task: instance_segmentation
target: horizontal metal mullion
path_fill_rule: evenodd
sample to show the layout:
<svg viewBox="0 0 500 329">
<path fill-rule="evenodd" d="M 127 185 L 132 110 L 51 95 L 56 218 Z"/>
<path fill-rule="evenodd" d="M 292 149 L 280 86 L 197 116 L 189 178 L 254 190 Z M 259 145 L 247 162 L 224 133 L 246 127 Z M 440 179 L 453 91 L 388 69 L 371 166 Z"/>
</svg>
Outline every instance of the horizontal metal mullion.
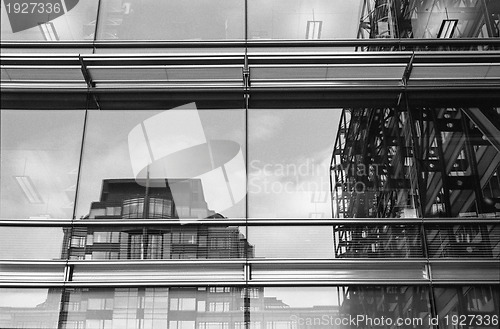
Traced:
<svg viewBox="0 0 500 329">
<path fill-rule="evenodd" d="M 390 286 L 397 285 L 401 286 L 414 285 L 429 285 L 431 284 L 430 280 L 425 279 L 421 280 L 386 280 L 382 279 L 378 280 L 295 280 L 287 280 L 265 281 L 252 280 L 248 281 L 247 286 L 260 287 L 258 286 L 267 287 L 278 286 L 289 287 L 294 287 L 299 286 L 303 287 L 312 286 L 326 286 L 330 287 L 347 286 L 381 285 L 386 285 Z"/>
<path fill-rule="evenodd" d="M 354 225 L 375 225 L 386 224 L 390 225 L 407 224 L 411 225 L 422 224 L 440 224 L 442 225 L 455 224 L 473 225 L 478 224 L 500 224 L 500 219 L 496 218 L 391 218 L 382 218 L 328 219 L 317 219 L 297 218 L 293 219 L 283 218 L 250 218 L 248 219 L 229 219 L 223 220 L 201 219 L 176 219 L 170 220 L 166 219 L 156 220 L 147 219 L 115 220 L 73 220 L 69 219 L 61 220 L 36 220 L 8 219 L 0 220 L 0 225 L 39 226 L 102 226 L 157 225 L 179 225 L 183 226 L 200 225 L 211 225 L 215 226 L 232 225 L 255 226 L 279 226 L 283 225 L 288 226 L 320 225 L 330 226 L 351 224 Z"/>
<path fill-rule="evenodd" d="M 69 265 L 73 265 L 77 267 L 94 266 L 113 266 L 117 267 L 124 266 L 144 266 L 144 267 L 153 265 L 172 266 L 191 266 L 214 265 L 218 265 L 222 266 L 229 265 L 244 265 L 247 261 L 243 258 L 226 259 L 212 259 L 208 260 L 202 259 L 188 259 L 180 261 L 178 260 L 137 260 L 135 261 L 131 260 L 125 261 L 121 260 L 103 261 L 87 260 L 75 261 L 71 260 L 67 262 Z"/>
<path fill-rule="evenodd" d="M 35 265 L 52 266 L 62 266 L 66 264 L 66 260 L 0 260 L 0 265 L 32 265 L 37 266 Z"/>
<path fill-rule="evenodd" d="M 426 264 L 427 260 L 424 258 L 369 258 L 333 259 L 261 259 L 255 259 L 249 258 L 247 263 L 258 265 L 270 265 L 268 266 L 277 265 L 320 265 L 318 266 L 327 265 L 351 265 L 355 264 L 360 265 L 370 264 L 379 265 L 384 265 L 389 263 L 394 264 Z"/>
<path fill-rule="evenodd" d="M 186 47 L 200 48 L 207 47 L 263 47 L 270 46 L 318 47 L 373 46 L 379 45 L 406 46 L 411 46 L 434 45 L 438 46 L 461 45 L 500 45 L 500 40 L 497 38 L 477 38 L 443 39 L 407 39 L 403 38 L 397 39 L 391 39 L 382 38 L 376 39 L 306 40 L 237 40 L 239 39 L 224 41 L 217 40 L 199 41 L 105 41 L 99 40 L 91 42 L 87 41 L 67 41 L 49 42 L 45 41 L 41 42 L 25 41 L 2 41 L 2 47 L 7 48 L 25 47 L 28 48 L 46 48 L 51 47 L 58 48 L 62 48 L 66 47 L 71 48 L 85 47 L 108 48 L 140 48 L 149 47 L 156 48 L 169 47 L 173 48 Z"/>
<path fill-rule="evenodd" d="M 447 258 L 431 258 L 430 257 L 429 262 L 431 265 L 436 264 L 468 264 L 472 263 L 481 264 L 491 264 L 491 260 L 487 258 L 468 257 L 456 258 L 451 258 L 445 257 Z M 491 258 L 495 261 L 499 262 L 499 266 L 500 268 L 500 263 L 498 259 L 495 259 Z"/>
<path fill-rule="evenodd" d="M 0 288 L 37 288 L 41 289 L 46 288 L 62 288 L 66 287 L 64 281 L 55 282 L 51 281 L 36 281 L 30 282 L 4 281 L 0 281 Z"/>
<path fill-rule="evenodd" d="M 0 220 L 0 226 L 4 226 L 2 225 L 9 226 L 45 226 L 64 227 L 68 227 L 72 225 L 72 220 L 18 220 Z"/>
</svg>

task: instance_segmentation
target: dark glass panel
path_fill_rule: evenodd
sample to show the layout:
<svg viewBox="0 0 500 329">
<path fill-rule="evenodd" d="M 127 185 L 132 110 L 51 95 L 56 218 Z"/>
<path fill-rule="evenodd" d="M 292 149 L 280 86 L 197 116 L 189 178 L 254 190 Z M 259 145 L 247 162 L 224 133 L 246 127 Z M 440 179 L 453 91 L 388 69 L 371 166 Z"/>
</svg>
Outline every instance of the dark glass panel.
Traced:
<svg viewBox="0 0 500 329">
<path fill-rule="evenodd" d="M 44 328 L 49 329 L 58 328 L 59 313 L 61 305 L 61 297 L 62 293 L 61 289 L 55 288 L 0 288 L 0 328 Z"/>
<path fill-rule="evenodd" d="M 89 111 L 82 165 L 81 181 L 77 206 L 76 217 L 92 220 L 153 218 L 158 219 L 185 218 L 197 219 L 202 218 L 245 217 L 245 202 L 246 182 L 244 157 L 245 133 L 244 110 L 196 110 L 196 104 L 192 103 L 167 111 Z"/>
<path fill-rule="evenodd" d="M 334 197 L 333 209 L 334 217 L 347 218 L 365 218 L 369 217 L 384 218 L 417 218 L 418 212 L 417 185 L 412 174 L 412 169 L 415 161 L 412 157 L 410 131 L 406 112 L 402 112 L 395 108 L 346 108 L 342 112 L 338 127 L 333 154 L 332 169 L 332 186 L 334 190 Z"/>
<path fill-rule="evenodd" d="M 75 227 L 71 242 L 70 259 L 75 260 L 150 260 L 173 259 L 184 259 L 243 258 L 253 254 L 253 246 L 248 243 L 245 237 L 245 227 L 229 226 L 210 226 L 200 225 L 178 226 L 151 226 L 123 226 L 113 227 L 91 226 L 86 227 L 82 226 Z"/>
<path fill-rule="evenodd" d="M 457 224 L 455 225 L 445 224 L 426 226 L 426 232 L 429 256 L 435 258 L 441 258 L 445 257 L 500 258 L 500 225 L 478 224 L 474 225 L 470 224 Z"/>
<path fill-rule="evenodd" d="M 193 1 L 171 0 L 166 1 L 162 0 L 145 1 L 133 0 L 122 1 L 118 0 L 104 1 L 100 12 L 98 39 L 103 40 L 187 40 L 191 41 L 244 39 L 244 0 L 197 0 Z"/>
<path fill-rule="evenodd" d="M 500 110 L 496 108 L 415 108 L 411 109 L 409 118 L 412 122 L 412 135 L 416 135 L 413 156 L 415 165 L 412 169 L 413 175 L 418 183 L 423 215 L 427 217 L 500 217 L 500 199 L 500 144 L 498 140 L 500 133 Z"/>
<path fill-rule="evenodd" d="M 84 111 L 27 111 L 21 110 L 11 111 L 3 110 L 1 116 L 1 198 L 0 217 L 10 219 L 53 219 L 72 218 L 79 163 L 84 121 Z"/>
<path fill-rule="evenodd" d="M 377 108 L 343 109 L 335 144 L 332 173 L 332 185 L 334 189 L 334 215 L 340 217 L 412 218 L 421 216 L 430 217 L 498 217 L 500 206 L 500 141 L 500 113 L 499 108 L 413 108 L 409 111 L 393 108 Z"/>
<path fill-rule="evenodd" d="M 489 329 L 498 328 L 500 315 L 499 312 L 500 308 L 499 299 L 500 297 L 498 285 L 476 285 L 472 286 L 440 287 L 434 287 L 434 292 L 439 323 L 439 328 L 456 328 L 458 327 L 470 329 L 481 328 Z"/>
<path fill-rule="evenodd" d="M 424 257 L 420 227 L 416 225 L 340 225 L 335 227 L 335 258 L 407 258 Z"/>
</svg>

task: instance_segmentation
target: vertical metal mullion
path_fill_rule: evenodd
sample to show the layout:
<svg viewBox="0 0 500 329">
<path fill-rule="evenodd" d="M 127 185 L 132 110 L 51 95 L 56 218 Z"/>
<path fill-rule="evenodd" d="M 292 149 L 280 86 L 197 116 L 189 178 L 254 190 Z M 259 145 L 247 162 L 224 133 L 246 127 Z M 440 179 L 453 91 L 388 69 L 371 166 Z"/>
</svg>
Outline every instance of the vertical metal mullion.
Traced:
<svg viewBox="0 0 500 329">
<path fill-rule="evenodd" d="M 82 135 L 80 151 L 79 157 L 79 161 L 77 177 L 75 192 L 74 204 L 73 209 L 72 220 L 73 222 L 76 218 L 76 211 L 78 200 L 79 190 L 80 186 L 81 172 L 83 159 L 84 149 L 85 139 L 87 126 L 88 116 L 88 109 L 86 109 L 85 112 L 84 118 Z M 87 97 L 87 104 L 88 106 L 90 94 L 88 94 Z"/>
<path fill-rule="evenodd" d="M 246 187 L 245 218 L 245 233 L 246 237 L 245 250 L 244 276 L 245 284 L 243 290 L 244 290 L 243 311 L 243 320 L 245 329 L 250 329 L 251 325 L 249 281 L 251 276 L 251 268 L 249 262 L 249 231 L 248 227 L 249 211 L 248 173 L 246 170 Z M 249 87 L 250 81 L 248 59 L 248 0 L 244 0 L 244 44 L 244 65 L 243 69 L 244 89 L 243 98 L 244 96 L 245 124 L 245 162 L 248 163 L 249 146 L 248 141 L 248 135 L 249 137 L 248 128 L 249 96 Z"/>
<path fill-rule="evenodd" d="M 93 54 L 97 53 L 96 52 L 96 44 L 98 31 L 98 27 L 100 19 L 99 19 L 101 14 L 102 0 L 98 0 L 96 17 L 96 21 L 94 33 L 93 44 Z"/>
</svg>

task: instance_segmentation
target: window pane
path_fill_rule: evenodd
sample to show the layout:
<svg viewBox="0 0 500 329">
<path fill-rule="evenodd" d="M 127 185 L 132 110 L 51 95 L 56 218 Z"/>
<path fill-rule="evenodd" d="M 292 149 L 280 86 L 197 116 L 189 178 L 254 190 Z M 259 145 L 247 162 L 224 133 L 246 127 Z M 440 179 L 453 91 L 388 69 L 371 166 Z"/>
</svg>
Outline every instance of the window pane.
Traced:
<svg viewBox="0 0 500 329">
<path fill-rule="evenodd" d="M 443 3 L 443 6 L 414 6 L 413 16 L 411 20 L 411 24 L 401 25 L 402 35 L 406 37 L 419 38 L 457 38 L 490 37 L 498 37 L 498 29 L 492 29 L 488 25 L 498 20 L 500 9 L 496 1 L 489 1 L 485 2 L 477 1 L 470 1 L 460 4 L 454 1 L 448 0 Z M 410 25 L 412 30 L 406 31 Z"/>
<path fill-rule="evenodd" d="M 44 227 L 16 227 L 2 226 L 0 229 L 0 259 L 20 259 L 57 260 L 66 258 L 66 254 L 63 247 L 63 242 L 69 239 L 70 228 Z"/>
<path fill-rule="evenodd" d="M 388 321 L 393 321 L 391 325 L 379 323 L 376 327 L 392 329 L 398 318 L 409 319 L 414 323 L 401 327 L 422 328 L 429 328 L 428 323 L 430 311 L 429 295 L 427 287 L 397 286 L 340 286 L 338 287 L 267 287 L 261 288 L 263 298 L 250 300 L 251 318 L 252 323 L 264 322 L 266 328 L 299 328 L 303 327 L 314 328 L 371 328 L 370 321 L 380 321 L 383 316 Z"/>
<path fill-rule="evenodd" d="M 251 109 L 248 114 L 249 157 L 248 164 L 248 178 L 249 218 L 331 218 L 331 206 L 330 177 L 329 170 L 335 136 L 335 127 L 339 124 L 340 110 L 330 109 L 298 110 L 294 109 L 280 110 L 269 110 Z"/>
<path fill-rule="evenodd" d="M 196 312 L 196 306 L 210 300 L 223 298 L 228 305 L 227 311 L 217 313 L 217 321 L 229 323 L 243 321 L 243 300 L 240 296 L 240 288 L 234 288 L 234 292 L 221 296 L 213 294 L 206 287 L 180 288 L 176 287 L 168 288 L 157 287 L 153 288 L 141 288 L 101 288 L 79 289 L 67 289 L 62 318 L 66 320 L 61 327 L 66 329 L 73 328 L 75 321 L 85 321 L 85 329 L 90 325 L 95 325 L 97 320 L 108 324 L 110 328 L 139 328 L 138 321 L 145 324 L 140 328 L 163 329 L 169 324 L 171 328 L 194 328 L 194 323 L 214 322 L 214 317 L 207 317 L 203 310 Z"/>
<path fill-rule="evenodd" d="M 246 181 L 244 156 L 245 132 L 244 110 L 196 110 L 195 104 L 191 103 L 169 111 L 89 111 L 76 218 L 100 219 L 141 218 L 198 218 L 245 217 L 245 203 Z M 101 211 L 110 207 L 114 208 L 113 214 Z"/>
<path fill-rule="evenodd" d="M 79 226 L 74 230 L 73 239 L 79 243 L 72 243 L 70 250 L 70 259 L 74 260 L 113 259 L 133 259 L 137 260 L 156 259 L 208 259 L 221 258 L 225 259 L 242 258 L 253 253 L 253 246 L 246 241 L 244 227 L 230 226 L 214 226 L 196 225 L 184 226 L 164 225 L 134 226 L 97 227 L 87 226 Z"/>
<path fill-rule="evenodd" d="M 434 287 L 437 312 L 440 320 L 439 324 L 440 328 L 456 328 L 465 315 L 472 323 L 467 322 L 467 328 L 473 329 L 478 328 L 498 328 L 498 322 L 500 306 L 499 303 L 499 287 L 488 285 L 477 285 L 473 286 L 441 287 Z"/>
<path fill-rule="evenodd" d="M 83 111 L 5 111 L 1 112 L 1 199 L 0 218 L 25 219 L 31 218 L 54 219 L 72 218 L 81 144 L 84 115 Z"/>
<path fill-rule="evenodd" d="M 419 226 L 415 225 L 350 225 L 339 225 L 335 227 L 335 256 L 338 258 L 415 258 L 424 257 L 424 252 L 422 244 L 422 239 Z"/>
<path fill-rule="evenodd" d="M 468 225 L 451 225 L 442 224 L 438 225 L 430 225 L 426 227 L 426 231 L 429 256 L 437 258 L 450 257 L 463 257 L 500 258 L 500 225 L 488 225 L 484 224 Z"/>
<path fill-rule="evenodd" d="M 250 245 L 253 249 L 255 253 L 248 255 L 257 258 L 324 258 L 329 259 L 334 258 L 334 250 L 333 246 L 334 242 L 333 236 L 334 232 L 331 226 L 249 226 L 248 229 L 248 240 Z"/>
<path fill-rule="evenodd" d="M 2 2 L 1 19 L 1 40 L 32 41 L 74 41 L 93 40 L 97 15 L 97 8 L 98 0 L 85 0 L 69 1 L 65 0 L 61 1 L 55 0 L 32 2 L 11 1 L 7 0 Z"/>
<path fill-rule="evenodd" d="M 419 226 L 415 225 L 345 225 L 331 226 L 248 226 L 248 242 L 253 249 L 255 258 L 322 258 L 326 259 L 339 258 L 415 258 L 424 257 L 422 243 Z"/>
<path fill-rule="evenodd" d="M 348 38 L 355 39 L 357 36 L 359 20 L 359 14 L 361 7 L 363 1 L 323 0 L 304 1 L 292 0 L 248 0 L 248 35 L 249 39 L 329 39 Z"/>
<path fill-rule="evenodd" d="M 61 289 L 56 288 L 42 289 L 10 288 L 0 288 L 0 328 L 58 328 L 58 323 L 61 299 Z"/>
<path fill-rule="evenodd" d="M 498 137 L 500 133 L 500 108 L 416 108 L 411 109 L 410 115 L 413 120 L 413 134 L 417 134 L 418 138 L 414 138 L 417 151 L 413 155 L 415 165 L 408 167 L 414 178 L 417 170 L 424 172 L 419 182 L 422 187 L 419 191 L 423 215 L 427 217 L 500 217 L 500 157 Z"/>
<path fill-rule="evenodd" d="M 356 217 L 400 218 L 433 217 L 498 217 L 500 205 L 500 157 L 498 141 L 500 112 L 498 108 L 416 108 L 406 111 L 396 108 L 368 108 L 344 109 L 335 144 L 332 171 L 332 185 L 334 189 L 333 217 L 351 218 Z"/>
<path fill-rule="evenodd" d="M 194 41 L 244 39 L 244 0 L 193 0 L 189 1 L 175 0 L 166 1 L 162 0 L 144 1 L 132 0 L 124 1 L 112 0 L 102 2 L 101 14 L 99 20 L 99 28 L 98 39 L 103 40 L 187 40 Z"/>
</svg>

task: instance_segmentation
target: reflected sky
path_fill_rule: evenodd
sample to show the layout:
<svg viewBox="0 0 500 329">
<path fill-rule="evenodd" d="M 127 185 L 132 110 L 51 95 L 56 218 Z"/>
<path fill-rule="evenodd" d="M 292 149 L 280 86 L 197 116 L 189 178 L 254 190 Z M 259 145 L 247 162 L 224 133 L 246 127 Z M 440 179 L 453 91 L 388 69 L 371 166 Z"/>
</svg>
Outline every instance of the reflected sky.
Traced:
<svg viewBox="0 0 500 329">
<path fill-rule="evenodd" d="M 331 218 L 329 170 L 334 141 L 341 112 L 335 109 L 323 109 L 295 110 L 249 110 L 248 119 L 248 155 L 247 164 L 248 180 L 249 218 Z"/>
<path fill-rule="evenodd" d="M 310 226 L 270 226 L 258 227 L 248 226 L 248 241 L 254 248 L 255 254 L 255 258 L 321 258 L 330 259 L 334 258 L 333 233 L 333 227 L 321 226 L 312 227 Z"/>
<path fill-rule="evenodd" d="M 338 294 L 335 287 L 264 287 L 264 297 L 275 297 L 291 307 L 292 308 L 311 308 L 315 306 L 338 306 Z"/>
<path fill-rule="evenodd" d="M 13 307 L 34 308 L 39 305 L 43 303 L 48 300 L 49 289 L 38 289 L 40 288 L 33 289 L 25 288 L 21 289 L 17 288 L 0 288 L 0 294 L 2 298 L 0 298 L 0 307 Z M 53 294 L 55 289 L 51 289 Z"/>
<path fill-rule="evenodd" d="M 0 227 L 0 259 L 27 259 L 48 260 L 61 259 L 63 237 L 64 235 L 62 228 L 52 227 L 5 227 Z"/>
<path fill-rule="evenodd" d="M 11 111 L 3 110 L 1 114 L 1 183 L 1 197 L 0 218 L 72 218 L 74 197 L 84 121 L 84 112 L 76 110 L 70 111 L 26 111 L 16 110 Z"/>
</svg>

